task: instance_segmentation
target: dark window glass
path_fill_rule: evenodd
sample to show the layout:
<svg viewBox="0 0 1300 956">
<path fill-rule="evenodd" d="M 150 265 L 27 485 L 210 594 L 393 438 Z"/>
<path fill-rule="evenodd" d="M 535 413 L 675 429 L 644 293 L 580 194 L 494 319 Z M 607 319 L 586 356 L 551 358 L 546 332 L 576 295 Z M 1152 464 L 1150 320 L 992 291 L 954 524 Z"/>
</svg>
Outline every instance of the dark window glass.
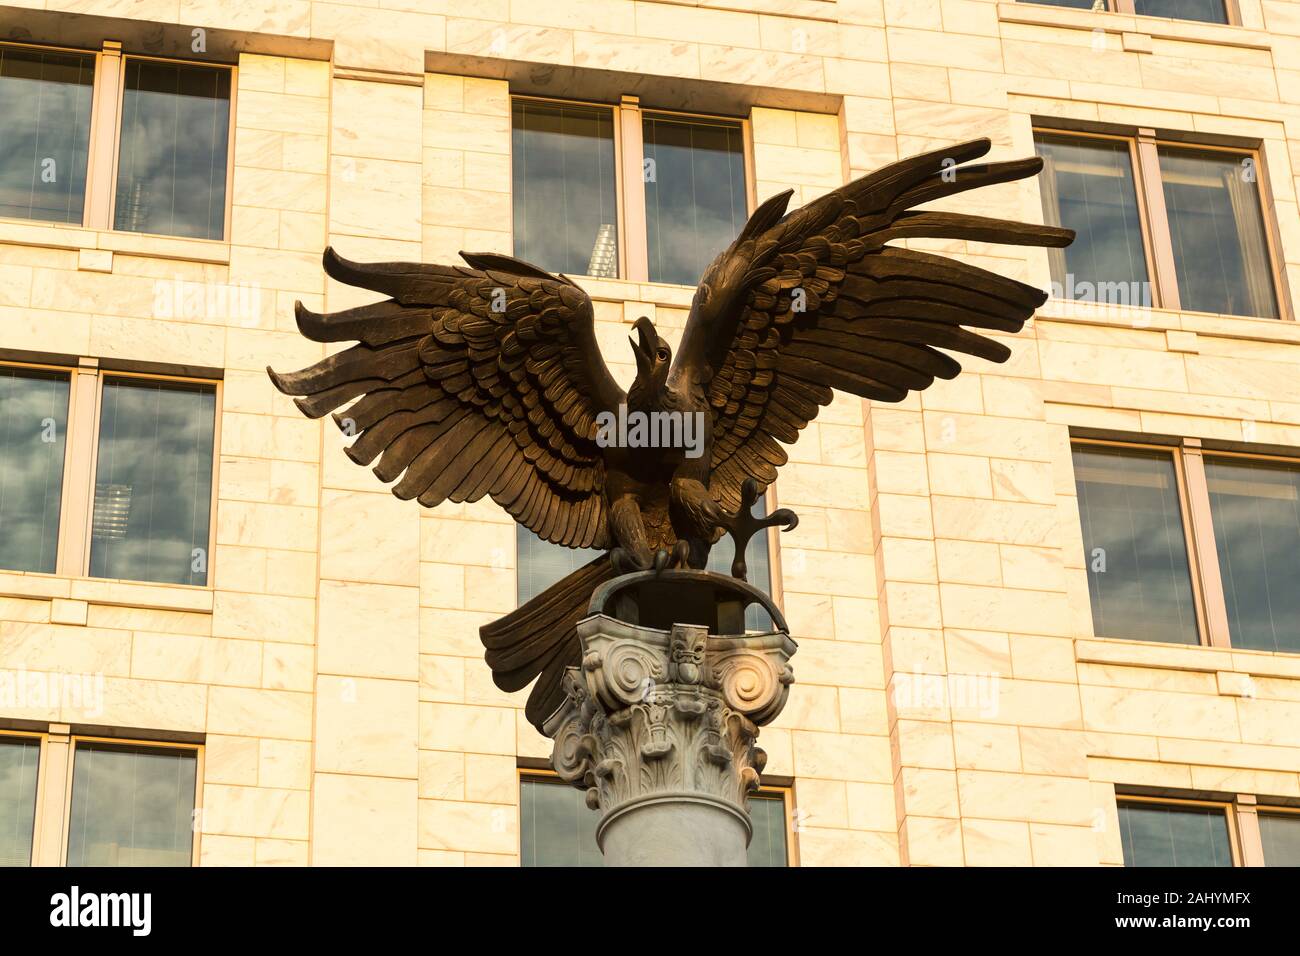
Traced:
<svg viewBox="0 0 1300 956">
<path fill-rule="evenodd" d="M 1200 867 L 1207 866 L 1222 867 L 1233 866 L 1226 817 L 1222 810 L 1175 805 L 1141 804 L 1121 804 L 1118 809 L 1125 866 L 1135 867 L 1158 866 Z"/>
<path fill-rule="evenodd" d="M 612 109 L 514 100 L 513 107 L 513 210 L 515 255 L 553 272 L 616 278 L 618 271 L 617 207 Z"/>
<path fill-rule="evenodd" d="M 1269 651 L 1300 652 L 1300 465 L 1242 458 L 1206 458 L 1205 467 L 1220 571 L 1227 607 L 1232 646 Z"/>
<path fill-rule="evenodd" d="M 558 780 L 526 779 L 521 782 L 521 864 L 526 867 L 542 866 L 563 867 L 603 867 L 603 858 L 596 842 L 596 828 L 601 814 L 586 807 L 584 792 Z M 760 793 L 749 796 L 748 804 L 754 833 L 748 849 L 748 866 L 753 867 L 783 867 L 788 865 L 787 833 L 784 800 L 779 794 Z"/>
<path fill-rule="evenodd" d="M 696 121 L 647 114 L 643 119 L 645 196 L 650 281 L 695 286 L 710 261 L 738 235 L 748 216 L 743 139 L 740 124 Z"/>
<path fill-rule="evenodd" d="M 59 527 L 69 393 L 68 376 L 0 367 L 0 569 L 53 573 L 55 569 Z"/>
<path fill-rule="evenodd" d="M 1162 182 L 1174 252 L 1181 306 L 1184 310 L 1269 318 L 1276 318 L 1278 314 L 1257 178 L 1259 171 L 1253 157 L 1216 151 L 1195 150 L 1161 145 L 1159 151 Z"/>
<path fill-rule="evenodd" d="M 94 58 L 88 55 L 39 51 L 0 46 L 0 216 L 78 224 L 83 220 L 93 80 Z"/>
<path fill-rule="evenodd" d="M 35 822 L 35 809 L 40 748 L 39 740 L 33 738 L 11 737 L 0 737 L 0 867 L 30 866 Z"/>
<path fill-rule="evenodd" d="M 152 748 L 130 745 L 78 743 L 75 751 L 67 860 L 68 866 L 191 866 L 197 761 L 195 752 L 177 748 Z"/>
<path fill-rule="evenodd" d="M 601 554 L 599 549 L 573 549 L 547 542 L 520 524 L 516 524 L 518 563 L 517 567 L 518 601 L 521 605 Z M 760 533 L 750 540 L 747 556 L 747 579 L 766 594 L 771 596 L 771 565 L 767 533 Z M 729 536 L 724 535 L 711 549 L 707 569 L 730 576 L 734 552 L 734 544 Z M 770 615 L 758 605 L 752 605 L 746 609 L 746 626 L 748 630 L 765 631 L 771 627 Z M 766 514 L 766 503 L 762 498 L 754 504 L 753 513 L 760 518 Z"/>
<path fill-rule="evenodd" d="M 98 445 L 90 563 L 90 576 L 196 585 L 206 585 L 213 462 L 215 415 L 215 389 L 210 386 L 123 378 L 104 382 Z"/>
<path fill-rule="evenodd" d="M 1224 0 L 1134 0 L 1135 12 L 1140 15 L 1163 17 L 1226 24 L 1228 20 Z"/>
<path fill-rule="evenodd" d="M 126 65 L 115 201 L 115 229 L 205 239 L 222 239 L 224 234 L 231 84 L 231 72 L 227 69 L 128 59 Z"/>
<path fill-rule="evenodd" d="M 1036 150 L 1045 163 L 1039 181 L 1046 223 L 1076 230 L 1076 239 L 1067 249 L 1049 250 L 1053 281 L 1060 297 L 1120 305 L 1152 305 L 1151 294 L 1131 156 L 1127 142 L 1041 134 L 1036 137 Z"/>
<path fill-rule="evenodd" d="M 1076 444 L 1073 456 L 1095 633 L 1100 636 L 1194 644 L 1199 642 L 1185 536 L 1173 457 L 1157 451 Z"/>
<path fill-rule="evenodd" d="M 1269 866 L 1300 867 L 1300 814 L 1282 813 L 1268 813 L 1260 812 L 1258 816 L 1265 862 Z"/>
</svg>

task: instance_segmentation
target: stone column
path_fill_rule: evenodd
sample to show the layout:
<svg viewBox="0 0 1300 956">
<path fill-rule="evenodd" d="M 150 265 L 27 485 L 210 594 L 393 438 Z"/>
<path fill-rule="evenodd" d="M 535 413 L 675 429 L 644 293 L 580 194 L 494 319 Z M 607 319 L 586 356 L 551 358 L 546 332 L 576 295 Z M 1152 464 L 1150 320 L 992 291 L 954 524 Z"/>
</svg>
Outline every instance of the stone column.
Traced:
<svg viewBox="0 0 1300 956">
<path fill-rule="evenodd" d="M 752 833 L 747 807 L 747 795 L 757 789 L 767 755 L 755 745 L 759 730 L 782 710 L 794 675 L 788 661 L 797 647 L 785 631 L 735 636 L 712 636 L 704 626 L 676 624 L 668 631 L 634 625 L 597 613 L 577 625 L 584 655 L 580 667 L 570 667 L 565 677 L 566 704 L 546 722 L 545 731 L 555 742 L 552 763 L 559 776 L 586 791 L 587 806 L 603 811 L 596 837 L 608 866 L 746 866 L 746 849 Z"/>
</svg>

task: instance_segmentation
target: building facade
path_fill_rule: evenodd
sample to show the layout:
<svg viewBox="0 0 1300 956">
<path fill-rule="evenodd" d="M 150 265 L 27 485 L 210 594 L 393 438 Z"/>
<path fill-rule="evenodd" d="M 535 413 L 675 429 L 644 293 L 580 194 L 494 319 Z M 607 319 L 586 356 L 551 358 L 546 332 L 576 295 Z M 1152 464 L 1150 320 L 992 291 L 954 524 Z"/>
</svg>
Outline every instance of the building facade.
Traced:
<svg viewBox="0 0 1300 956">
<path fill-rule="evenodd" d="M 325 353 L 295 330 L 294 303 L 334 311 L 369 300 L 323 275 L 324 246 L 357 260 L 456 262 L 458 250 L 511 253 L 573 276 L 593 296 L 604 354 L 624 384 L 633 371 L 625 340 L 638 315 L 677 337 L 702 265 L 765 197 L 791 187 L 795 206 L 898 158 L 986 136 L 996 159 L 1042 154 L 1042 177 L 960 196 L 963 212 L 1070 225 L 1080 239 L 1061 254 L 953 240 L 918 245 L 1054 291 L 1002 365 L 971 358 L 959 377 L 892 405 L 839 395 L 803 433 L 767 500 L 800 514 L 798 530 L 770 539 L 763 574 L 800 644 L 789 707 L 759 739 L 769 756 L 751 860 L 771 865 L 1079 865 L 1300 863 L 1300 249 L 1300 2 L 1281 0 L 1106 0 L 1046 4 L 984 0 L 338 0 L 37 1 L 0 6 L 0 860 L 15 864 L 510 865 L 592 861 L 584 809 L 544 774 L 550 744 L 523 719 L 523 697 L 493 687 L 477 630 L 559 575 L 570 559 L 522 533 L 490 500 L 423 510 L 344 457 L 347 434 L 301 415 L 264 371 L 302 368 Z"/>
</svg>

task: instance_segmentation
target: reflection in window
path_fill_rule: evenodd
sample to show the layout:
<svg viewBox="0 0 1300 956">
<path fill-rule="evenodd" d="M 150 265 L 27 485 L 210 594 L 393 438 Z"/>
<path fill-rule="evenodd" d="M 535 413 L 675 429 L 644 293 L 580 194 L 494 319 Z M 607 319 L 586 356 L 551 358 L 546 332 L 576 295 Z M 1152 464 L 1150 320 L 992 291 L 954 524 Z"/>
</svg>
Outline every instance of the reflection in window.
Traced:
<svg viewBox="0 0 1300 956">
<path fill-rule="evenodd" d="M 1300 866 L 1300 814 L 1288 813 L 1273 813 L 1259 812 L 1258 818 L 1265 864 L 1271 866 L 1295 867 Z"/>
<path fill-rule="evenodd" d="M 1173 457 L 1157 451 L 1075 444 L 1073 457 L 1095 633 L 1099 636 L 1195 644 L 1199 641 L 1186 544 Z"/>
<path fill-rule="evenodd" d="M 618 276 L 617 209 L 612 109 L 517 100 L 513 104 L 513 207 L 515 256 L 554 272 L 605 277 Z"/>
<path fill-rule="evenodd" d="M 1106 0 L 1020 0 L 1020 2 L 1030 2 L 1042 5 L 1047 5 L 1102 11 L 1106 11 Z"/>
<path fill-rule="evenodd" d="M 93 82 L 94 58 L 88 55 L 23 49 L 0 45 L 0 217 L 18 218 L 80 224 L 83 218 Z"/>
<path fill-rule="evenodd" d="M 523 604 L 603 553 L 598 549 L 574 549 L 547 542 L 521 524 L 516 524 L 518 562 L 517 566 L 518 604 Z M 771 563 L 767 533 L 761 532 L 751 539 L 747 554 L 747 580 L 765 594 L 771 596 Z M 735 543 L 725 534 L 711 549 L 707 570 L 730 576 Z M 746 629 L 753 631 L 768 631 L 772 624 L 767 611 L 757 605 L 750 605 L 746 610 Z M 766 501 L 761 497 L 754 505 L 753 514 L 759 517 L 766 515 Z"/>
<path fill-rule="evenodd" d="M 1159 151 L 1161 174 L 1175 259 L 1181 307 L 1186 310 L 1247 316 L 1275 318 L 1278 314 L 1257 178 L 1259 171 L 1253 157 L 1219 151 L 1197 150 L 1161 145 Z"/>
<path fill-rule="evenodd" d="M 712 259 L 736 237 L 746 221 L 748 210 L 742 130 L 739 124 L 690 120 L 647 114 L 643 119 L 645 170 L 645 194 L 650 281 L 694 286 Z"/>
<path fill-rule="evenodd" d="M 212 386 L 125 378 L 104 381 L 95 479 L 90 564 L 90 576 L 196 585 L 206 585 L 212 481 L 215 417 L 215 391 Z"/>
<path fill-rule="evenodd" d="M 596 841 L 596 829 L 601 813 L 586 806 L 584 791 L 556 779 L 534 778 L 521 780 L 521 864 L 526 867 L 602 867 L 603 859 Z M 760 792 L 749 797 L 748 804 L 754 834 L 748 849 L 748 866 L 753 867 L 784 867 L 788 865 L 787 829 L 784 799 L 780 793 Z"/>
<path fill-rule="evenodd" d="M 1125 866 L 1135 867 L 1158 866 L 1196 867 L 1201 866 L 1225 867 L 1233 865 L 1226 815 L 1223 810 L 1182 805 L 1143 804 L 1119 804 L 1119 821 Z"/>
<path fill-rule="evenodd" d="M 1076 239 L 1068 248 L 1048 250 L 1055 295 L 1119 305 L 1152 305 L 1131 154 L 1127 141 L 1037 134 L 1036 148 L 1045 165 L 1039 180 L 1046 223 L 1076 230 Z"/>
<path fill-rule="evenodd" d="M 1267 651 L 1300 651 L 1300 521 L 1300 465 L 1236 457 L 1205 458 L 1205 467 L 1220 571 L 1228 613 L 1232 646 Z"/>
<path fill-rule="evenodd" d="M 178 748 L 151 748 L 142 746 L 79 742 L 75 749 L 67 860 L 68 866 L 191 866 L 197 759 L 195 751 Z"/>
<path fill-rule="evenodd" d="M 40 744 L 39 739 L 7 736 L 0 738 L 0 867 L 18 867 L 30 865 L 33 841 Z"/>
<path fill-rule="evenodd" d="M 224 238 L 231 85 L 231 72 L 225 69 L 134 59 L 125 62 L 125 81 L 115 201 L 115 229 L 205 239 Z"/>
<path fill-rule="evenodd" d="M 0 367 L 0 569 L 51 573 L 55 571 L 69 394 L 69 378 L 64 375 Z"/>
<path fill-rule="evenodd" d="M 1141 15 L 1226 24 L 1228 20 L 1224 0 L 1134 0 L 1135 13 Z"/>
</svg>

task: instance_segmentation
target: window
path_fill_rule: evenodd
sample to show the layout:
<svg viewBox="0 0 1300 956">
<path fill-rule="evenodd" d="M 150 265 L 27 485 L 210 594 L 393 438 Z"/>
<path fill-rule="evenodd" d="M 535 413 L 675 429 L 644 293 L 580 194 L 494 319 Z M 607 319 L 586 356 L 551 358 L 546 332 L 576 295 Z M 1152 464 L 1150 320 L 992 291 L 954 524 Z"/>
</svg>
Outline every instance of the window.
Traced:
<svg viewBox="0 0 1300 956">
<path fill-rule="evenodd" d="M 0 46 L 0 217 L 81 224 L 84 210 L 95 59 L 91 55 Z"/>
<path fill-rule="evenodd" d="M 211 499 L 216 390 L 210 385 L 183 384 L 136 378 L 107 378 L 103 384 L 94 489 L 89 572 L 91 576 L 196 585 L 206 584 Z"/>
<path fill-rule="evenodd" d="M 1039 180 L 1045 221 L 1077 230 L 1076 242 L 1066 249 L 1049 251 L 1054 296 L 1124 306 L 1136 305 L 1262 318 L 1280 317 L 1276 288 L 1275 259 L 1263 211 L 1258 157 L 1251 151 L 1189 147 L 1157 140 L 1150 130 L 1128 137 L 1036 130 L 1036 148 L 1045 165 Z"/>
<path fill-rule="evenodd" d="M 547 542 L 521 524 L 516 524 L 517 554 L 517 601 L 521 605 L 603 553 L 598 549 L 573 549 Z M 747 574 L 749 582 L 770 597 L 772 576 L 769 536 L 769 532 L 755 535 L 750 542 L 747 555 Z M 725 534 L 711 549 L 707 570 L 730 576 L 735 543 Z M 767 631 L 771 625 L 770 617 L 761 606 L 751 605 L 746 610 L 746 628 L 755 631 Z M 761 498 L 754 506 L 753 513 L 760 517 L 766 514 L 766 501 Z"/>
<path fill-rule="evenodd" d="M 224 236 L 231 85 L 230 70 L 132 58 L 126 62 L 115 200 L 114 229 L 207 239 L 220 239 Z"/>
<path fill-rule="evenodd" d="M 1243 457 L 1206 457 L 1205 466 L 1217 553 L 1233 646 L 1270 651 L 1300 651 L 1300 563 L 1300 464 Z"/>
<path fill-rule="evenodd" d="M 1199 636 L 1176 471 L 1172 454 L 1163 451 L 1098 445 L 1075 445 L 1074 466 L 1095 632 L 1099 635 L 1182 643 L 1198 643 Z"/>
<path fill-rule="evenodd" d="M 1198 441 L 1187 439 L 1177 448 L 1076 439 L 1072 450 L 1095 634 L 1099 636 L 1300 653 L 1300 569 L 1294 557 L 1300 553 L 1300 461 L 1246 453 L 1203 449 Z"/>
<path fill-rule="evenodd" d="M 549 774 L 522 776 L 520 785 L 521 863 L 524 867 L 547 866 L 560 867 L 603 866 L 603 859 L 596 841 L 596 828 L 601 814 L 586 807 L 584 792 Z M 748 802 L 753 832 L 748 851 L 748 866 L 753 867 L 783 867 L 789 865 L 786 791 L 772 788 L 751 795 Z"/>
<path fill-rule="evenodd" d="M 0 366 L 0 569 L 53 573 L 57 554 L 69 397 L 69 376 L 40 370 Z"/>
<path fill-rule="evenodd" d="M 513 188 L 515 255 L 552 272 L 607 277 L 617 277 L 619 248 L 613 109 L 517 99 L 513 102 Z"/>
<path fill-rule="evenodd" d="M 75 748 L 68 836 L 67 866 L 190 866 L 192 861 L 197 757 L 193 750 L 78 741 Z"/>
<path fill-rule="evenodd" d="M 211 542 L 218 383 L 100 371 L 90 359 L 77 368 L 63 371 L 0 362 L 0 569 L 202 586 L 207 584 Z M 70 418 L 69 407 L 82 410 Z"/>
<path fill-rule="evenodd" d="M 641 110 L 636 97 L 628 97 L 615 107 L 515 98 L 512 106 L 514 254 L 554 272 L 688 285 L 695 285 L 710 260 L 739 233 L 749 213 L 745 122 Z"/>
<path fill-rule="evenodd" d="M 1269 866 L 1300 867 L 1300 813 L 1279 811 L 1268 812 L 1261 808 L 1258 818 L 1264 861 Z"/>
<path fill-rule="evenodd" d="M 1129 145 L 1122 140 L 1044 135 L 1036 137 L 1037 150 L 1045 165 L 1039 180 L 1045 216 L 1049 224 L 1075 229 L 1077 238 L 1068 248 L 1049 251 L 1054 294 L 1071 299 L 1079 298 L 1113 303 L 1117 293 L 1124 295 L 1119 304 L 1151 306 L 1148 266 Z"/>
<path fill-rule="evenodd" d="M 1188 803 L 1142 803 L 1120 803 L 1119 819 L 1125 866 L 1224 867 L 1233 865 L 1233 854 L 1226 808 Z"/>
<path fill-rule="evenodd" d="M 1160 169 L 1176 268 L 1181 307 L 1187 310 L 1274 318 L 1278 315 L 1254 162 L 1237 154 L 1160 146 Z"/>
<path fill-rule="evenodd" d="M 1097 12 L 1114 12 L 1225 24 L 1229 23 L 1228 8 L 1224 0 L 1019 0 L 1039 4 L 1090 10 Z"/>
<path fill-rule="evenodd" d="M 748 217 L 743 139 L 739 123 L 711 123 L 647 114 L 643 121 L 645 199 L 650 281 L 694 286 L 712 259 L 738 235 Z"/>
<path fill-rule="evenodd" d="M 122 55 L 121 43 L 107 41 L 98 53 L 44 49 L 32 46 L 0 45 L 0 217 L 42 220 L 88 227 L 214 240 L 225 237 L 227 206 L 227 171 L 230 163 L 233 71 L 229 68 Z"/>
<path fill-rule="evenodd" d="M 37 779 L 40 751 L 39 737 L 9 736 L 0 736 L 0 867 L 28 866 L 31 862 L 35 824 Z"/>
<path fill-rule="evenodd" d="M 197 808 L 203 753 L 199 746 L 81 737 L 72 733 L 68 724 L 53 724 L 44 733 L 0 734 L 0 866 L 191 866 L 197 855 Z"/>
</svg>

